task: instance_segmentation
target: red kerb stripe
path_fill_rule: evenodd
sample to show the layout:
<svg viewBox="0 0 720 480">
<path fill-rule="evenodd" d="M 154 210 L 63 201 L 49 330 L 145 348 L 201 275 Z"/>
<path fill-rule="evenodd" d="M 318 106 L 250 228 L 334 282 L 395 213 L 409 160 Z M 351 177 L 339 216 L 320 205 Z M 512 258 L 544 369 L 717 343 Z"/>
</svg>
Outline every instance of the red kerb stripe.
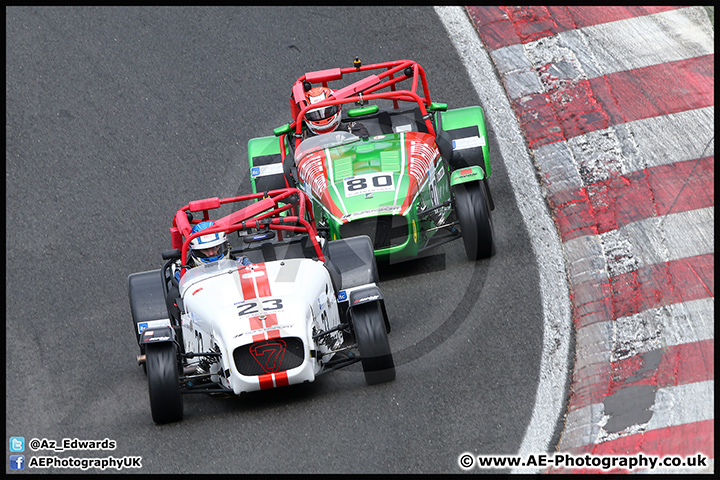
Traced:
<svg viewBox="0 0 720 480">
<path fill-rule="evenodd" d="M 625 71 L 590 79 L 591 88 L 609 116 L 611 124 L 617 124 L 711 106 L 714 106 L 714 54 L 702 56 Z"/>
<path fill-rule="evenodd" d="M 622 123 L 706 107 L 714 105 L 714 54 L 640 68 L 574 82 L 560 82 L 558 87 L 543 93 L 532 94 L 512 100 L 512 105 L 531 148 L 535 149 L 543 145 L 568 139 Z M 540 68 L 540 74 L 551 67 L 551 63 Z"/>
<path fill-rule="evenodd" d="M 672 164 L 653 167 L 625 175 L 616 175 L 606 180 L 589 185 L 585 188 L 563 191 L 550 195 L 549 202 L 554 212 L 557 226 L 563 242 L 583 235 L 604 233 L 649 218 L 714 206 L 714 156 L 679 162 Z"/>
<path fill-rule="evenodd" d="M 590 453 L 597 456 L 606 455 L 625 455 L 639 453 L 663 457 L 671 455 L 687 457 L 700 452 L 710 458 L 714 458 L 714 419 L 672 426 L 617 438 L 617 439 L 597 444 L 592 444 L 572 449 L 570 453 L 577 454 Z M 583 471 L 590 472 L 590 468 Z M 581 473 L 577 469 L 573 472 Z"/>
<path fill-rule="evenodd" d="M 470 6 L 466 8 L 470 17 L 484 44 L 491 50 L 520 43 L 526 43 L 569 30 L 677 9 L 677 6 L 578 6 L 574 7 L 556 6 L 527 6 L 521 7 L 499 6 Z"/>
<path fill-rule="evenodd" d="M 616 276 L 611 279 L 614 319 L 639 313 L 648 309 L 700 299 L 714 297 L 714 253 L 710 253 L 647 266 L 634 271 Z"/>
<path fill-rule="evenodd" d="M 570 296 L 573 320 L 577 329 L 598 323 L 636 314 L 653 308 L 706 298 L 714 298 L 714 253 L 710 253 L 644 266 L 637 270 L 612 277 L 608 283 L 589 281 L 572 286 Z"/>
<path fill-rule="evenodd" d="M 650 352 L 636 355 L 610 364 L 609 368 L 597 369 L 592 376 L 584 372 L 573 383 L 573 390 L 568 409 L 572 411 L 600 402 L 606 397 L 614 394 L 628 387 L 640 385 L 654 385 L 661 388 L 705 381 L 714 380 L 714 339 L 670 346 L 663 349 L 659 360 Z"/>
</svg>

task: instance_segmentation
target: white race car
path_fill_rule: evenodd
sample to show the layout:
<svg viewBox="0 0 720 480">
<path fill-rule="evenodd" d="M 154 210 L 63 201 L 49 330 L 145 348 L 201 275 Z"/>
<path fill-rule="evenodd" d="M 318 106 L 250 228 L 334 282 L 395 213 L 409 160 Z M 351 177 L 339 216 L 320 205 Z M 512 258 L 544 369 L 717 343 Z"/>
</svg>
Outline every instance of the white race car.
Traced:
<svg viewBox="0 0 720 480">
<path fill-rule="evenodd" d="M 188 393 L 243 393 L 312 381 L 319 375 L 360 361 L 368 385 L 395 379 L 395 369 L 387 334 L 390 329 L 383 298 L 377 285 L 378 278 L 371 239 L 363 236 L 325 242 L 317 234 L 305 192 L 292 188 L 222 199 L 218 197 L 191 202 L 177 211 L 171 229 L 172 249 L 162 253 L 167 263 L 160 269 L 131 274 L 127 279 L 134 327 L 140 350 L 137 362 L 144 366 L 147 376 L 152 417 L 156 423 L 179 421 L 183 415 L 182 395 Z M 202 266 L 180 265 L 180 259 L 187 261 L 190 242 L 197 237 L 223 231 L 233 242 L 231 256 Z M 193 225 L 210 220 L 210 212 L 226 204 L 236 206 L 240 201 L 253 203 L 216 220 L 211 227 L 192 234 Z M 253 262 L 247 265 L 234 258 L 243 256 Z M 178 283 L 174 274 L 177 268 L 182 274 Z M 202 214 L 202 219 L 195 219 L 192 212 Z"/>
</svg>

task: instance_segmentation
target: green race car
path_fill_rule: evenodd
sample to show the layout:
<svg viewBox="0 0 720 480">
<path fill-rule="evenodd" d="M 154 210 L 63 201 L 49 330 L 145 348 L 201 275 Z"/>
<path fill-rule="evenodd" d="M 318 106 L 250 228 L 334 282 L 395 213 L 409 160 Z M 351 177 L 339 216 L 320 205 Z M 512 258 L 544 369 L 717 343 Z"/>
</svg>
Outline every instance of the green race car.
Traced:
<svg viewBox="0 0 720 480">
<path fill-rule="evenodd" d="M 395 262 L 418 256 L 427 250 L 455 239 L 463 238 L 467 257 L 472 260 L 490 257 L 495 251 L 491 213 L 494 207 L 488 184 L 491 170 L 483 111 L 479 106 L 451 109 L 445 104 L 431 102 L 423 68 L 414 61 L 403 60 L 363 66 L 357 58 L 353 67 L 307 72 L 294 83 L 290 100 L 293 122 L 274 129 L 274 135 L 251 139 L 248 145 L 250 175 L 253 192 L 266 192 L 288 187 L 300 188 L 310 197 L 318 232 L 329 240 L 364 235 L 372 239 L 376 259 Z M 347 79 L 360 78 L 350 84 Z"/>
</svg>

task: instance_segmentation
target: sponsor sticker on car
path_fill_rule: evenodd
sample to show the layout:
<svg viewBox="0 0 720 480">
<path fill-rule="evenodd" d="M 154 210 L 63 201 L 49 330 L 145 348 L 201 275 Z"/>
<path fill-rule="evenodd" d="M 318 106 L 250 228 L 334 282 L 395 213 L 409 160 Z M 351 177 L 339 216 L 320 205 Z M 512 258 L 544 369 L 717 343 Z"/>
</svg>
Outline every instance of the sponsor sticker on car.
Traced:
<svg viewBox="0 0 720 480">
<path fill-rule="evenodd" d="M 357 299 L 353 302 L 354 304 L 365 303 L 367 302 L 376 300 L 380 298 L 380 296 L 378 295 L 372 295 Z"/>
<path fill-rule="evenodd" d="M 271 175 L 279 174 L 283 174 L 283 165 L 280 163 L 271 164 L 252 167 L 251 171 L 251 175 L 253 178 Z"/>
<path fill-rule="evenodd" d="M 376 214 L 394 214 L 399 212 L 401 205 L 385 205 L 377 208 L 356 212 L 352 212 L 348 214 L 342 216 L 341 220 L 345 221 L 346 220 L 348 221 L 354 219 L 360 218 L 364 216 L 368 216 Z"/>
<path fill-rule="evenodd" d="M 453 146 L 453 150 L 458 150 L 479 147 L 485 146 L 485 137 L 473 136 L 464 138 L 456 139 L 452 141 Z"/>
<path fill-rule="evenodd" d="M 252 336 L 270 331 L 286 329 L 290 329 L 294 327 L 294 324 L 286 324 L 282 325 L 274 325 L 261 328 L 245 332 L 241 332 L 235 335 L 234 338 L 238 338 L 244 336 L 250 335 Z"/>
<path fill-rule="evenodd" d="M 144 322 L 140 322 L 137 324 L 138 334 L 141 334 L 150 328 L 154 329 L 163 326 L 171 326 L 170 319 L 159 319 L 157 320 L 148 321 Z"/>
</svg>

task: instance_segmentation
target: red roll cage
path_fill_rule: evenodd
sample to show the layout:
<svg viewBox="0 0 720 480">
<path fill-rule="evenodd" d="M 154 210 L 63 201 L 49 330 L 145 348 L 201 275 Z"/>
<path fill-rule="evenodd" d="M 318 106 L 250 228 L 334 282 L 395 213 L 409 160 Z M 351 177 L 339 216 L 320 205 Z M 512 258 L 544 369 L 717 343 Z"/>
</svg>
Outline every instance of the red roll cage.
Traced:
<svg viewBox="0 0 720 480">
<path fill-rule="evenodd" d="M 199 236 L 223 231 L 227 234 L 240 230 L 256 228 L 265 228 L 279 231 L 278 236 L 282 241 L 282 231 L 308 233 L 319 261 L 325 260 L 318 242 L 312 210 L 305 207 L 309 199 L 305 193 L 295 188 L 285 188 L 276 190 L 220 199 L 215 197 L 193 201 L 179 209 L 174 216 L 170 230 L 172 248 L 179 249 L 183 260 L 187 258 L 190 241 Z M 258 200 L 224 217 L 213 220 L 214 225 L 196 233 L 191 233 L 193 227 L 200 222 L 210 220 L 209 210 L 219 209 L 221 205 L 253 200 Z M 186 212 L 202 212 L 202 219 L 189 220 Z M 297 200 L 288 198 L 297 194 Z M 181 275 L 184 275 L 185 267 L 181 268 Z"/>
<path fill-rule="evenodd" d="M 429 133 L 435 136 L 435 131 L 427 110 L 431 102 L 424 70 L 418 63 L 410 60 L 402 60 L 373 64 L 364 66 L 356 59 L 354 67 L 329 69 L 306 73 L 293 84 L 291 99 L 291 114 L 294 120 L 290 125 L 291 130 L 294 129 L 295 149 L 302 140 L 302 121 L 306 111 L 333 105 L 360 102 L 376 99 L 392 99 L 394 109 L 399 109 L 399 101 L 417 102 Z M 328 87 L 328 82 L 342 79 L 344 75 L 379 70 L 385 70 L 378 74 L 372 74 L 345 87 L 336 90 L 331 98 L 309 105 L 305 99 L 306 84 L 320 83 L 323 87 Z M 395 85 L 407 79 L 412 79 L 410 90 L 398 90 Z M 285 156 L 285 134 L 281 134 L 280 141 L 283 159 Z M 416 92 L 419 82 L 422 86 L 423 97 Z M 386 88 L 390 90 L 382 92 L 378 91 Z"/>
</svg>

